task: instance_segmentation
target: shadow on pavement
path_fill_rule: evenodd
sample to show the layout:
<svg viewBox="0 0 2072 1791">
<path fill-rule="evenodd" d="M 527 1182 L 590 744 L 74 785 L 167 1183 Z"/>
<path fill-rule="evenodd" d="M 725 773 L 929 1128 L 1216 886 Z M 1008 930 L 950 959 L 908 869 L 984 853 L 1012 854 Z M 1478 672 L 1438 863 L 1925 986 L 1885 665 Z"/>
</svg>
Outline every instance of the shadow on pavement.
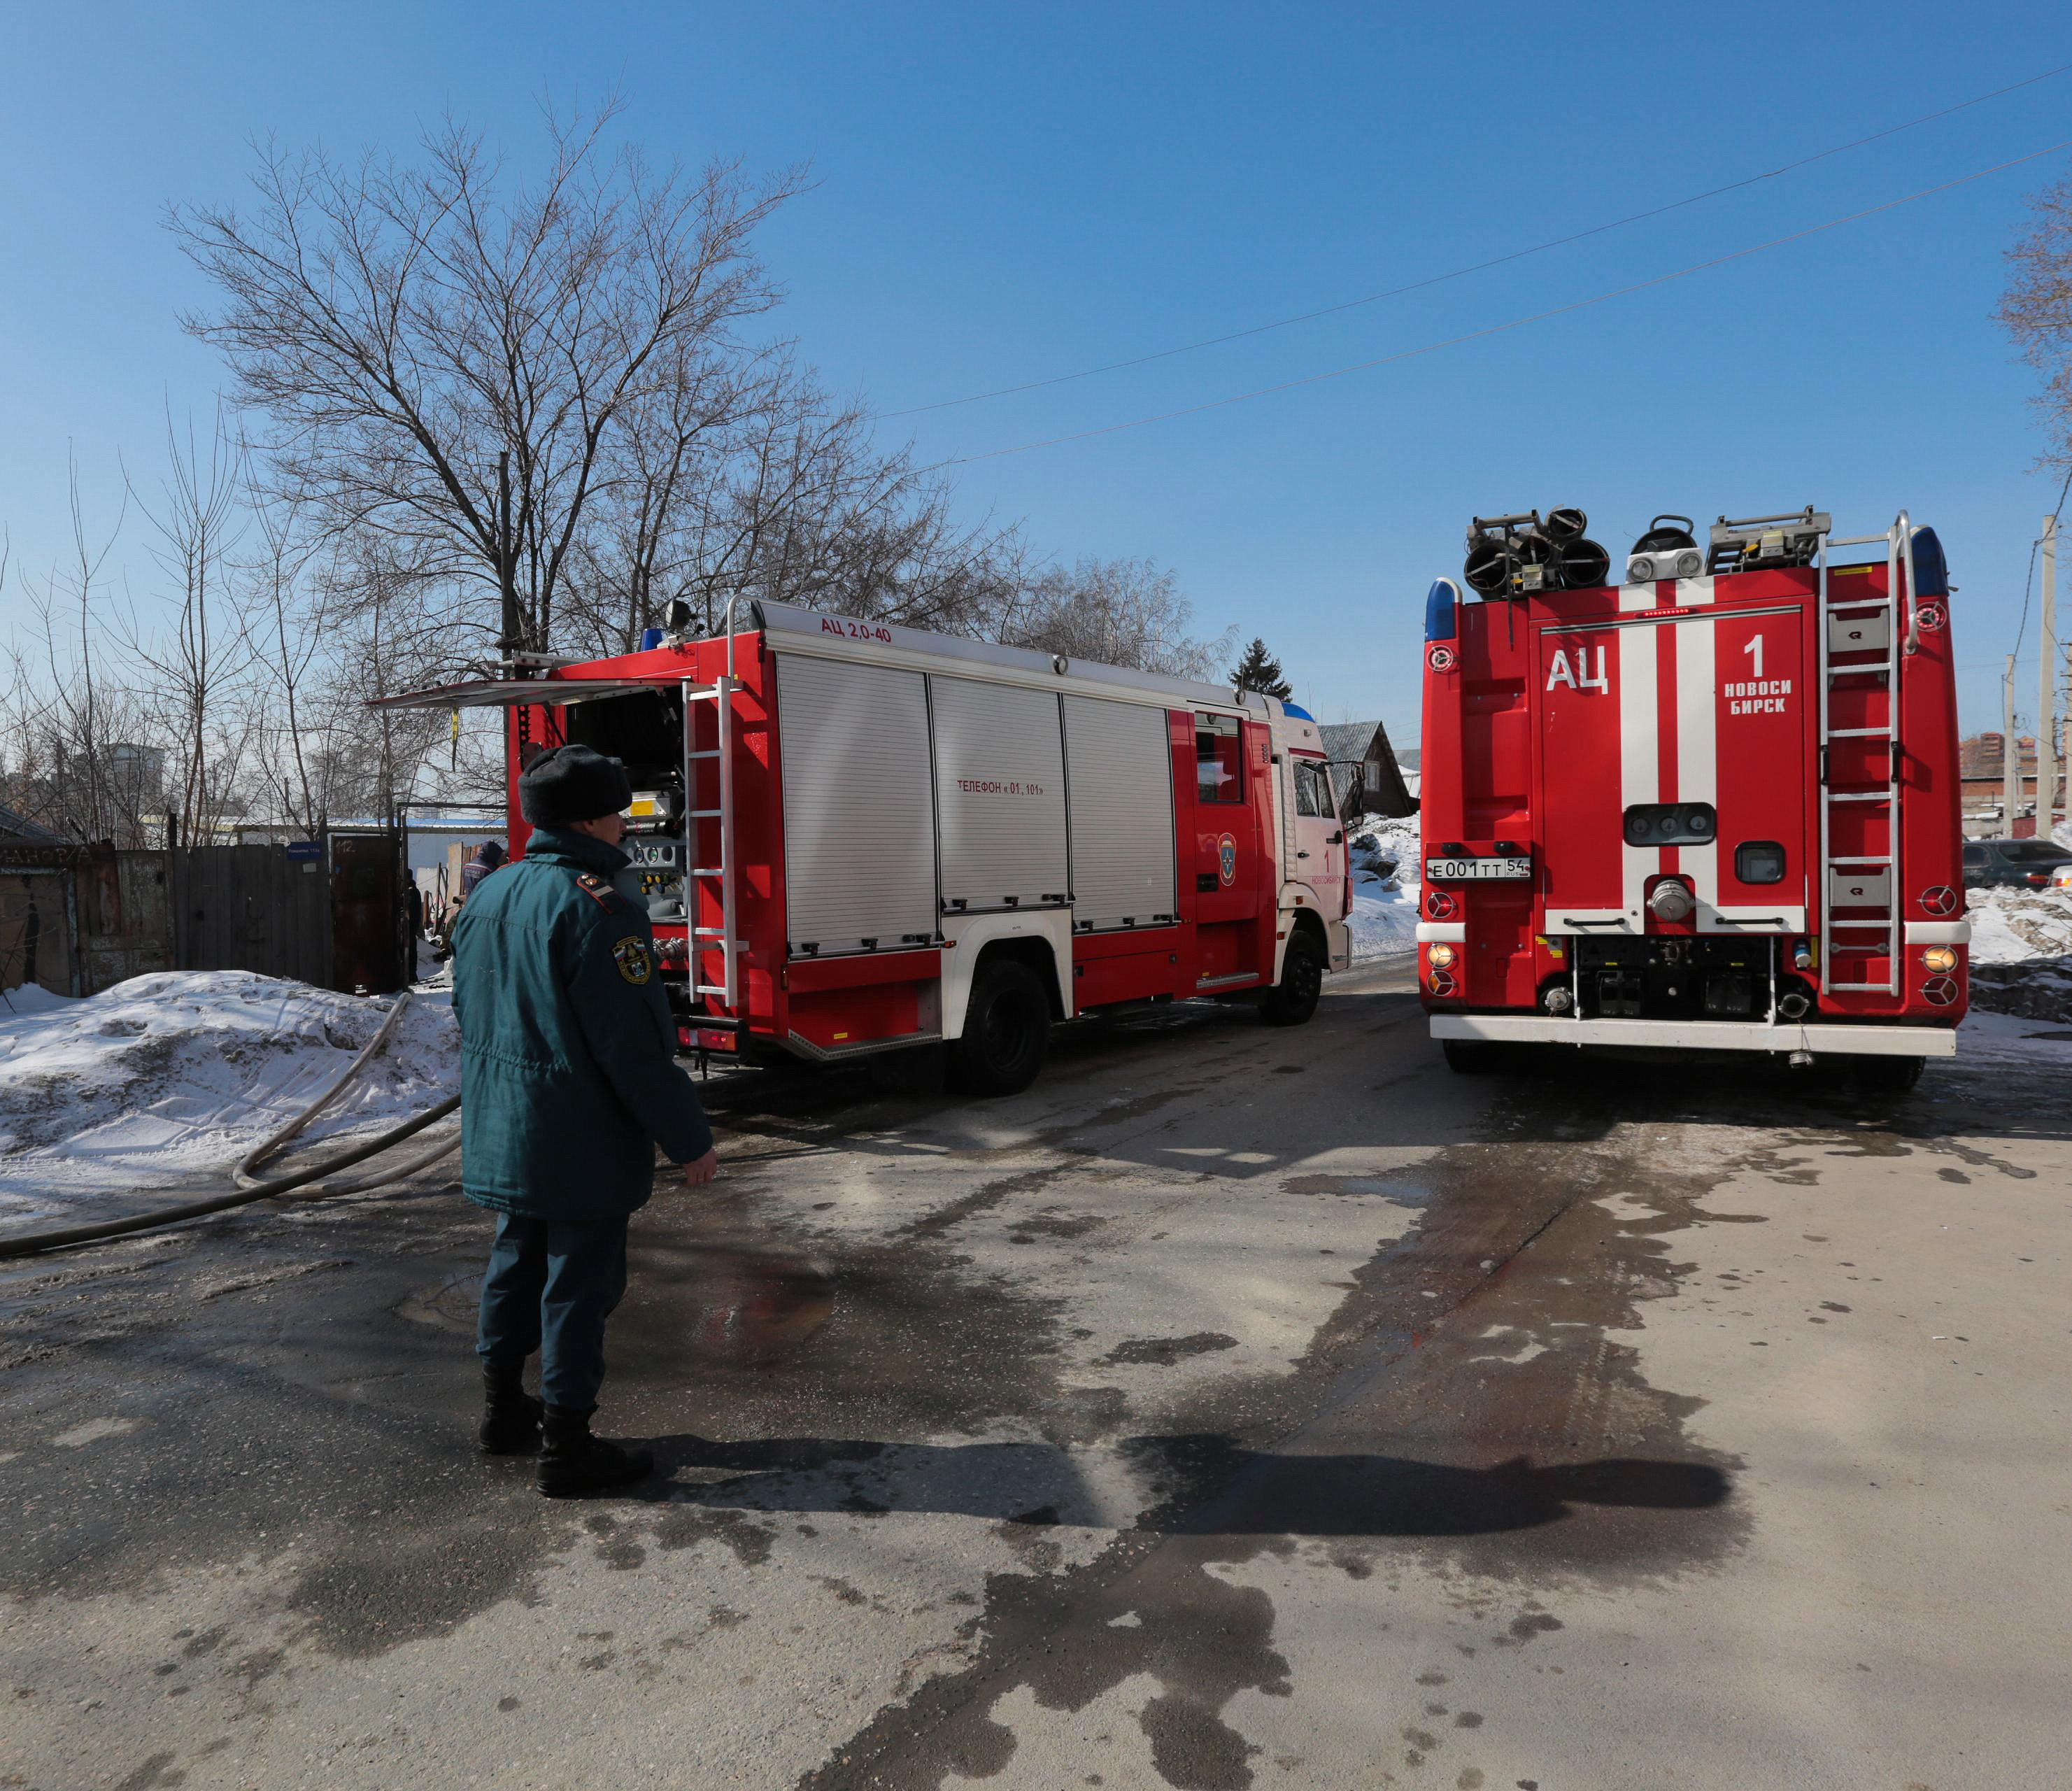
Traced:
<svg viewBox="0 0 2072 1791">
<path fill-rule="evenodd" d="M 1579 1505 L 1696 1512 L 1720 1505 L 1730 1494 L 1730 1477 L 1716 1466 L 1692 1462 L 1613 1458 L 1564 1465 L 1537 1465 L 1523 1455 L 1482 1468 L 1382 1455 L 1289 1455 L 1250 1451 L 1219 1435 L 1125 1438 L 1116 1447 L 1160 1494 L 1160 1502 L 1133 1526 L 1178 1535 L 1297 1535 L 1375 1538 L 1470 1536 L 1537 1527 L 1564 1520 Z M 1105 1525 L 1070 1453 L 1042 1443 L 988 1443 L 945 1447 L 804 1438 L 726 1443 L 678 1435 L 655 1441 L 662 1473 L 636 1499 L 728 1512 L 876 1515 L 888 1512 L 956 1514 L 1030 1525 Z M 703 1484 L 665 1477 L 697 1475 Z"/>
</svg>

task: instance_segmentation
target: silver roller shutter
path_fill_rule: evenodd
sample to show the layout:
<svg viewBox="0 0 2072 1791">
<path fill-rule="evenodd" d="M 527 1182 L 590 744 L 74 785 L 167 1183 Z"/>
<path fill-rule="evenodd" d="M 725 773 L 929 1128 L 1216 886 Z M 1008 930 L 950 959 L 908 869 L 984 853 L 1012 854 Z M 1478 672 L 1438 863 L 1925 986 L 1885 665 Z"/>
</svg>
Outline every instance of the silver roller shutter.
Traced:
<svg viewBox="0 0 2072 1791">
<path fill-rule="evenodd" d="M 976 910 L 1062 900 L 1068 892 L 1063 766 L 1058 698 L 1045 692 L 952 677 L 931 677 L 930 688 L 935 734 L 943 900 L 947 909 Z"/>
<path fill-rule="evenodd" d="M 1096 931 L 1169 923 L 1177 914 L 1171 759 L 1166 717 L 1164 711 L 1137 705 L 1068 695 L 1063 702 L 1070 783 L 1075 928 Z"/>
<path fill-rule="evenodd" d="M 922 673 L 785 654 L 777 657 L 777 681 L 784 819 L 788 939 L 794 949 L 812 944 L 822 954 L 865 949 L 867 940 L 882 950 L 934 939 L 936 925 L 936 893 L 926 696 Z"/>
</svg>

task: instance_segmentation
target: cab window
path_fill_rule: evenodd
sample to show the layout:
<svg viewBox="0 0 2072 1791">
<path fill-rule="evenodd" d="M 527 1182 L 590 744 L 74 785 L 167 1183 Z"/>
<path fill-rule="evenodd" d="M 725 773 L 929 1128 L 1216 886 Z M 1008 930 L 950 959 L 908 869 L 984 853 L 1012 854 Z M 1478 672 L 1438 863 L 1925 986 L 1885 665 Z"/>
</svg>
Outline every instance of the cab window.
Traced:
<svg viewBox="0 0 2072 1791">
<path fill-rule="evenodd" d="M 1235 718 L 1197 713 L 1195 728 L 1198 802 L 1204 804 L 1239 805 L 1244 801 L 1240 723 Z"/>
<path fill-rule="evenodd" d="M 1321 814 L 1315 784 L 1315 772 L 1309 764 L 1297 761 L 1293 768 L 1296 811 L 1300 817 L 1316 817 Z"/>
</svg>

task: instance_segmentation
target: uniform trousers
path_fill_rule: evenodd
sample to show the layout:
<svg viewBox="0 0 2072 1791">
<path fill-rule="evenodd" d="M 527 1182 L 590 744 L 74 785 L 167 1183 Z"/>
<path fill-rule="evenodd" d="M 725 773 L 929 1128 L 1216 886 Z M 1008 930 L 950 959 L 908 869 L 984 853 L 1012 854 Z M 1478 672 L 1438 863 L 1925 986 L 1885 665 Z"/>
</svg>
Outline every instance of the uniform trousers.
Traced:
<svg viewBox="0 0 2072 1791">
<path fill-rule="evenodd" d="M 606 1321 L 623 1296 L 627 1284 L 627 1217 L 591 1223 L 543 1221 L 500 1213 L 481 1296 L 477 1351 L 491 1368 L 516 1373 L 536 1350 L 541 1355 L 541 1396 L 549 1406 L 586 1414 L 594 1410 L 605 1371 L 603 1346 Z"/>
</svg>

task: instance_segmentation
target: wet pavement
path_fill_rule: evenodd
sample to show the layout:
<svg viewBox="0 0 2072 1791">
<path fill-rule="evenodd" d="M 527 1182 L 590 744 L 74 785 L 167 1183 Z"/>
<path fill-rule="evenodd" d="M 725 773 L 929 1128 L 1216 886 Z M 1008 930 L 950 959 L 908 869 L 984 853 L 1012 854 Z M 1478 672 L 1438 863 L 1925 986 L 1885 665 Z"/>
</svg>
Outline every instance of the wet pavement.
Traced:
<svg viewBox="0 0 2072 1791">
<path fill-rule="evenodd" d="M 1897 1103 L 1751 1066 L 1540 1064 L 1529 1073 L 1456 1078 L 1442 1067 L 1399 973 L 1334 979 L 1316 1022 L 1290 1032 L 1212 1006 L 1063 1034 L 1045 1079 L 1017 1100 L 971 1105 L 865 1072 L 714 1078 L 726 1174 L 708 1196 L 663 1184 L 639 1221 L 600 1427 L 654 1439 L 662 1471 L 627 1496 L 549 1504 L 530 1491 L 528 1465 L 473 1454 L 472 1307 L 487 1221 L 442 1186 L 239 1215 L 0 1274 L 0 1581 L 7 1647 L 0 1785 L 924 1787 L 1853 1786 L 1910 1791 L 2058 1782 L 2072 1730 L 2065 1641 L 2071 1050 L 1940 1064 Z"/>
</svg>

